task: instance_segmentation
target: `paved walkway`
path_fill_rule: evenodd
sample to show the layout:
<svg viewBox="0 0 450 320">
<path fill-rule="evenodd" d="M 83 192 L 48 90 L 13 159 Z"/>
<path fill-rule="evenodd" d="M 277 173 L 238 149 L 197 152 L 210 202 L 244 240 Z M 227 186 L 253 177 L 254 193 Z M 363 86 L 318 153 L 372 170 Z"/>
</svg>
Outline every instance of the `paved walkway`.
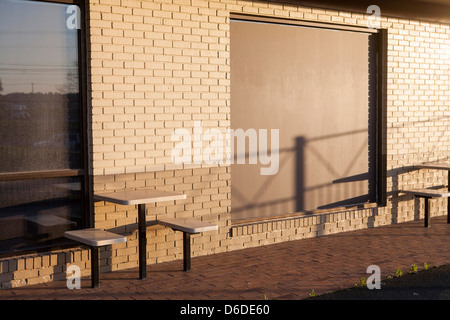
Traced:
<svg viewBox="0 0 450 320">
<path fill-rule="evenodd" d="M 201 257 L 192 258 L 192 272 L 182 272 L 182 261 L 177 261 L 148 266 L 148 279 L 138 280 L 138 268 L 121 271 L 116 271 L 100 275 L 100 287 L 96 289 L 89 288 L 90 278 L 83 278 L 81 283 L 82 289 L 72 291 L 67 289 L 65 280 L 50 283 L 0 291 L 0 300 L 9 299 L 81 299 L 85 300 L 96 299 L 109 300 L 113 299 L 204 300 L 261 300 L 265 299 L 294 300 L 307 298 L 313 289 L 318 294 L 354 286 L 362 276 L 368 276 L 365 271 L 369 265 L 378 265 L 381 269 L 382 278 L 395 274 L 397 267 L 406 271 L 415 263 L 421 270 L 425 262 L 432 266 L 450 264 L 450 225 L 446 223 L 446 217 L 431 218 L 431 228 L 423 228 L 423 220 L 303 240 L 295 241 Z"/>
</svg>

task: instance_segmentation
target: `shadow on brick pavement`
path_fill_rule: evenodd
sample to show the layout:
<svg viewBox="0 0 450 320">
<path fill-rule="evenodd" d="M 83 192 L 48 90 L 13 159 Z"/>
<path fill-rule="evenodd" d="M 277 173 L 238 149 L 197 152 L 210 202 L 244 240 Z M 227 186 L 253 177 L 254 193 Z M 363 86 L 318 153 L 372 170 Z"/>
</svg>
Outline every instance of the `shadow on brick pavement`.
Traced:
<svg viewBox="0 0 450 320">
<path fill-rule="evenodd" d="M 450 240 L 450 225 L 446 223 L 446 217 L 431 218 L 431 228 L 423 228 L 423 221 L 409 222 L 301 240 L 287 242 L 217 254 L 192 258 L 192 272 L 182 272 L 182 260 L 166 262 L 148 266 L 148 279 L 138 280 L 138 268 L 101 273 L 100 278 L 100 287 L 95 289 L 90 288 L 90 277 L 82 278 L 80 290 L 68 290 L 65 281 L 57 281 L 18 288 L 0 290 L 0 300 L 159 300 L 188 301 L 199 300 L 203 301 L 248 300 L 308 300 L 312 292 L 321 295 L 330 291 L 336 292 L 332 295 L 317 296 L 314 300 L 325 299 L 351 300 L 358 299 L 449 299 L 449 275 L 450 251 L 448 247 Z M 384 283 L 381 290 L 345 289 L 354 287 L 362 276 L 369 276 L 366 272 L 369 265 L 379 265 Z M 429 264 L 431 269 L 402 277 L 389 280 L 385 279 L 399 268 L 407 272 L 413 263 L 420 267 L 425 263 Z"/>
<path fill-rule="evenodd" d="M 379 289 L 374 288 L 370 289 L 365 285 L 360 283 L 352 288 L 345 289 L 307 298 L 310 300 L 446 300 L 450 300 L 450 264 L 448 265 L 438 266 L 428 269 L 424 269 L 417 272 L 410 271 L 404 275 L 398 276 L 393 276 L 382 281 Z"/>
</svg>

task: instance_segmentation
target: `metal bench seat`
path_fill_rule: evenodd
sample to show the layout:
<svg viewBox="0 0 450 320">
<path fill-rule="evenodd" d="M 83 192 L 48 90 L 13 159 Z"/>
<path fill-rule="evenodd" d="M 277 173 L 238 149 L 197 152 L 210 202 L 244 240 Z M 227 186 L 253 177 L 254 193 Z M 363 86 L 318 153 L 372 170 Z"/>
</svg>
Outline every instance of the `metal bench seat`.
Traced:
<svg viewBox="0 0 450 320">
<path fill-rule="evenodd" d="M 184 271 L 191 271 L 191 259 L 190 234 L 197 234 L 202 232 L 218 230 L 218 226 L 211 223 L 189 218 L 165 218 L 163 219 L 157 220 L 158 224 L 171 228 L 175 231 L 179 231 L 183 232 L 183 263 Z"/>
<path fill-rule="evenodd" d="M 127 241 L 126 237 L 107 231 L 98 229 L 90 228 L 84 229 L 67 231 L 63 234 L 67 238 L 84 244 L 89 246 L 91 250 L 91 283 L 93 288 L 98 287 L 99 285 L 99 247 L 113 244 L 122 243 Z"/>
<path fill-rule="evenodd" d="M 430 214 L 430 210 L 429 201 L 433 198 L 446 198 L 450 197 L 450 191 L 446 190 L 441 190 L 431 189 L 423 188 L 425 189 L 420 189 L 402 190 L 401 192 L 412 195 L 415 197 L 420 198 L 424 198 L 425 200 L 425 220 L 424 225 L 425 227 L 429 227 Z M 448 212 L 447 213 L 448 217 L 447 219 L 450 224 L 450 211 Z"/>
</svg>

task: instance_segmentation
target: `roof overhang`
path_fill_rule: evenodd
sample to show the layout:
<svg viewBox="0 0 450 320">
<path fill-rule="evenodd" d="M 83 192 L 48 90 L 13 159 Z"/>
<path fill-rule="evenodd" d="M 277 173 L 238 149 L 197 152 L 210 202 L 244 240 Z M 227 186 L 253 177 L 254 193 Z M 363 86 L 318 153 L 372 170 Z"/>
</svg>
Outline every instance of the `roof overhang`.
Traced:
<svg viewBox="0 0 450 320">
<path fill-rule="evenodd" d="M 439 23 L 450 23 L 450 0 L 270 0 L 278 3 L 293 4 L 324 9 L 330 9 L 363 13 L 367 13 L 367 8 L 372 5 L 376 5 L 380 7 L 382 16 L 393 17 L 405 19 L 411 19 Z"/>
</svg>

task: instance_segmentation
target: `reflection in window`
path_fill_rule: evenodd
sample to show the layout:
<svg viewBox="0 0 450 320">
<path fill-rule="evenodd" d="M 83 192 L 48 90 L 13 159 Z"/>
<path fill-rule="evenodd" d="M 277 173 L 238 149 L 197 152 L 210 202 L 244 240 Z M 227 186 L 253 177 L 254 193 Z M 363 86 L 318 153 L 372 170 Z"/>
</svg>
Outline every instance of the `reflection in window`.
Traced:
<svg viewBox="0 0 450 320">
<path fill-rule="evenodd" d="M 81 134 L 81 105 L 79 87 L 79 56 L 78 29 L 69 27 L 69 19 L 73 18 L 74 5 L 37 1 L 0 0 L 0 254 L 18 253 L 32 249 L 40 249 L 65 243 L 63 235 L 64 231 L 82 227 L 83 220 L 82 185 L 83 178 L 81 173 L 75 177 L 65 177 L 66 169 L 82 169 L 81 154 L 82 147 Z"/>
<path fill-rule="evenodd" d="M 15 172 L 80 168 L 79 101 L 78 47 L 77 29 L 69 29 L 66 22 L 70 16 L 67 12 L 69 5 L 28 1 L 0 0 L 0 156 L 0 172 Z"/>
<path fill-rule="evenodd" d="M 0 182 L 0 254 L 8 252 L 33 249 L 38 246 L 49 245 L 62 240 L 64 231 L 80 228 L 81 222 L 80 191 L 80 178 L 56 178 L 54 179 L 41 179 Z"/>
</svg>

